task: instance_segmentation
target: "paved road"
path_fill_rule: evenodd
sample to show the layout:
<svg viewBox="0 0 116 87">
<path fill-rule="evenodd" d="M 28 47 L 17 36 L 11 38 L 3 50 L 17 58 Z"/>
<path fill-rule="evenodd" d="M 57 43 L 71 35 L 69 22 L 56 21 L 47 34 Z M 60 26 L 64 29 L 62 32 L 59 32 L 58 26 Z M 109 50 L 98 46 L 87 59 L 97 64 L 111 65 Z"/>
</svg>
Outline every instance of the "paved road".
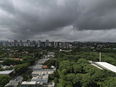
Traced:
<svg viewBox="0 0 116 87">
<path fill-rule="evenodd" d="M 33 70 L 33 69 L 39 61 L 41 59 L 37 59 L 39 60 L 35 61 L 34 65 L 30 66 L 29 65 L 29 69 Z"/>
<path fill-rule="evenodd" d="M 23 79 L 23 77 L 21 76 L 16 76 L 11 79 L 13 80 L 9 80 L 11 81 L 6 85 L 11 85 L 12 87 L 16 87 L 20 81 L 20 83 L 21 83 Z M 28 74 L 26 73 L 30 70 L 33 70 L 34 67 L 39 60 L 37 60 L 34 65 L 30 66 L 29 67 L 25 72 L 24 74 Z"/>
<path fill-rule="evenodd" d="M 7 85 L 9 85 L 13 87 L 15 87 L 19 84 L 17 83 L 21 83 L 23 79 L 23 77 L 21 76 L 17 76 L 17 78 L 16 76 L 14 80 L 14 78 L 11 80 L 10 81 Z"/>
</svg>

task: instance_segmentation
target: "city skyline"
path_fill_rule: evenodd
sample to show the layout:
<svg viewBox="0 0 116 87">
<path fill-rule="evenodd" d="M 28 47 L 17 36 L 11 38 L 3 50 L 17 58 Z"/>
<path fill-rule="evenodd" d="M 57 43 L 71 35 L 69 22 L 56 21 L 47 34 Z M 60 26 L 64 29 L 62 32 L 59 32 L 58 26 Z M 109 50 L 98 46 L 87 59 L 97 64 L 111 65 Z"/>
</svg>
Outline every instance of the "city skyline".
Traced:
<svg viewBox="0 0 116 87">
<path fill-rule="evenodd" d="M 14 0 L 1 0 L 0 3 L 0 40 L 28 40 L 26 39 L 35 40 L 39 40 L 44 41 L 49 38 L 49 41 L 92 41 L 111 42 L 116 42 L 116 38 L 115 40 L 116 34 L 116 27 L 115 23 L 116 19 L 116 13 L 115 9 L 116 9 L 115 3 L 116 1 L 112 0 L 86 0 L 54 0 L 49 0 L 51 1 L 45 0 L 22 0 L 18 1 Z"/>
</svg>

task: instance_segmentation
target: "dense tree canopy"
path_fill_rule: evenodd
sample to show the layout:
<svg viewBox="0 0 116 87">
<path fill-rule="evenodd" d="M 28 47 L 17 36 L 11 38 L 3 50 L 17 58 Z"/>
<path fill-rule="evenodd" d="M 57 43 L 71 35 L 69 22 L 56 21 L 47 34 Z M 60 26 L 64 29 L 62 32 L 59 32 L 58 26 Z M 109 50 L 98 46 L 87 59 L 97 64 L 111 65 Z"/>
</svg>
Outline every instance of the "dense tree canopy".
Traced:
<svg viewBox="0 0 116 87">
<path fill-rule="evenodd" d="M 12 78 L 8 75 L 0 75 L 0 87 L 4 87 L 11 79 Z"/>
<path fill-rule="evenodd" d="M 9 65 L 7 66 L 12 65 L 22 64 L 22 61 L 18 60 L 5 59 L 2 64 L 5 65 Z"/>
<path fill-rule="evenodd" d="M 60 66 L 59 69 L 61 70 L 65 69 L 69 72 L 72 72 L 73 68 L 73 66 L 72 62 L 71 62 L 67 60 L 65 61 L 60 62 Z"/>
<path fill-rule="evenodd" d="M 90 87 L 92 85 L 92 81 L 91 77 L 87 74 L 83 75 L 82 76 L 82 81 L 81 79 L 82 87 Z"/>
<path fill-rule="evenodd" d="M 87 64 L 91 64 L 85 59 L 82 58 L 78 60 L 77 63 L 78 64 L 84 65 Z"/>
<path fill-rule="evenodd" d="M 81 73 L 82 71 L 82 66 L 80 65 L 74 64 L 73 66 L 74 70 L 73 68 L 75 75 L 77 73 Z"/>
<path fill-rule="evenodd" d="M 22 59 L 24 63 L 28 63 L 32 64 L 36 61 L 35 60 L 33 57 L 29 56 L 24 56 Z"/>
<path fill-rule="evenodd" d="M 17 65 L 14 69 L 17 74 L 21 74 L 28 68 L 29 64 L 28 63 L 25 63 Z"/>
<path fill-rule="evenodd" d="M 74 86 L 85 87 L 91 87 L 89 86 L 94 87 L 115 87 L 116 84 L 115 81 L 116 74 L 110 71 L 103 69 L 105 70 L 100 70 L 100 69 L 92 65 L 87 61 L 89 60 L 94 61 L 98 61 L 99 59 L 99 53 L 95 52 L 87 52 L 83 51 L 85 52 L 79 51 L 81 52 L 75 51 L 75 53 L 71 52 L 71 53 L 60 52 L 58 59 L 59 65 L 59 67 L 58 72 L 60 77 L 58 87 L 66 87 L 68 86 L 67 82 L 70 82 L 70 86 L 76 87 Z M 111 64 L 116 65 L 116 55 L 115 57 L 114 53 L 102 53 L 102 61 L 105 61 L 110 63 Z"/>
<path fill-rule="evenodd" d="M 112 77 L 110 77 L 106 79 L 102 85 L 104 87 L 116 87 L 116 78 Z"/>
<path fill-rule="evenodd" d="M 45 66 L 46 64 L 48 68 L 51 68 L 52 64 L 53 66 L 57 66 L 54 64 L 56 64 L 56 60 L 54 59 L 51 59 L 47 60 L 44 64 Z"/>
</svg>

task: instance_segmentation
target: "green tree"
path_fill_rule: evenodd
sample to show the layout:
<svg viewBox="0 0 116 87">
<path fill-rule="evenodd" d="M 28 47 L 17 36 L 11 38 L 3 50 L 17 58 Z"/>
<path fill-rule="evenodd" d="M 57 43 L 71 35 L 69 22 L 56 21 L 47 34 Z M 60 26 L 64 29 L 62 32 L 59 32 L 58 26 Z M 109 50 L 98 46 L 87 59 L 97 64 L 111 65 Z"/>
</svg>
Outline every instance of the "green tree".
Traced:
<svg viewBox="0 0 116 87">
<path fill-rule="evenodd" d="M 28 78 L 29 80 L 28 75 L 22 74 L 23 80 L 24 81 L 28 80 Z"/>
<path fill-rule="evenodd" d="M 0 75 L 0 87 L 4 87 L 11 79 L 11 77 L 7 75 Z"/>
<path fill-rule="evenodd" d="M 58 71 L 54 71 L 54 73 L 53 73 L 55 77 L 59 78 L 59 74 Z"/>
<path fill-rule="evenodd" d="M 99 69 L 95 67 L 94 67 L 90 69 L 89 68 L 88 74 L 91 76 L 95 74 L 96 72 L 100 70 L 101 69 Z"/>
<path fill-rule="evenodd" d="M 60 66 L 59 69 L 61 70 L 66 69 L 68 73 L 69 72 L 72 72 L 73 70 L 73 64 L 69 61 L 68 60 L 60 62 Z"/>
<path fill-rule="evenodd" d="M 38 84 L 37 87 L 40 87 Z"/>
<path fill-rule="evenodd" d="M 12 60 L 10 59 L 6 59 L 3 61 L 3 65 L 8 65 L 8 66 L 12 64 Z"/>
<path fill-rule="evenodd" d="M 104 74 L 102 70 L 98 70 L 92 75 L 92 79 L 95 83 L 96 82 L 100 81 L 101 82 L 105 80 L 107 76 L 106 76 L 105 72 Z"/>
<path fill-rule="evenodd" d="M 84 65 L 87 64 L 91 64 L 85 59 L 82 58 L 78 60 L 77 63 L 78 64 Z"/>
<path fill-rule="evenodd" d="M 28 86 L 29 87 L 31 87 L 30 83 Z"/>
<path fill-rule="evenodd" d="M 116 77 L 116 73 L 112 72 L 113 71 L 105 70 L 106 69 L 102 70 L 104 74 L 105 72 L 106 76 L 112 77 Z"/>
<path fill-rule="evenodd" d="M 109 77 L 109 78 L 105 80 L 102 87 L 116 87 L 116 78 L 113 77 Z"/>
<path fill-rule="evenodd" d="M 75 82 L 74 80 L 75 84 L 74 82 L 75 85 L 80 85 L 82 78 L 82 74 L 77 73 L 75 77 Z"/>
<path fill-rule="evenodd" d="M 3 65 L 9 65 L 7 66 L 12 65 L 22 64 L 22 61 L 18 60 L 5 59 L 3 62 Z"/>
<path fill-rule="evenodd" d="M 62 72 L 63 75 L 66 75 L 67 74 L 67 70 L 65 69 L 63 69 Z"/>
<path fill-rule="evenodd" d="M 75 74 L 78 73 L 80 73 L 82 71 L 82 67 L 80 65 L 74 64 L 73 67 L 74 69 L 73 70 Z"/>
<path fill-rule="evenodd" d="M 54 59 L 51 59 L 47 60 L 44 64 L 45 66 L 46 64 L 48 68 L 51 68 L 52 64 L 54 67 L 56 63 L 56 60 Z"/>
<path fill-rule="evenodd" d="M 35 55 L 34 56 L 38 58 L 38 59 L 43 55 L 37 52 L 33 54 Z"/>
<path fill-rule="evenodd" d="M 14 70 L 17 74 L 21 74 L 28 68 L 29 64 L 27 63 L 23 63 L 25 64 L 20 64 L 15 67 Z"/>
<path fill-rule="evenodd" d="M 76 75 L 72 73 L 71 74 L 67 74 L 67 81 L 72 82 L 72 84 L 75 84 L 76 82 L 75 78 L 76 80 Z"/>
<path fill-rule="evenodd" d="M 32 70 L 29 70 L 27 73 L 29 76 L 32 72 Z"/>
<path fill-rule="evenodd" d="M 33 64 L 35 61 L 33 57 L 29 56 L 24 56 L 22 59 L 24 63 L 28 63 Z"/>
<path fill-rule="evenodd" d="M 72 83 L 69 81 L 65 83 L 67 84 L 66 87 L 73 87 Z"/>
<path fill-rule="evenodd" d="M 19 83 L 16 87 L 20 87 Z"/>
<path fill-rule="evenodd" d="M 81 79 L 82 87 L 90 87 L 92 84 L 93 83 L 91 77 L 87 74 L 83 75 L 82 76 L 82 81 Z"/>
<path fill-rule="evenodd" d="M 73 87 L 72 83 L 69 81 L 62 80 L 61 83 L 61 87 Z"/>
<path fill-rule="evenodd" d="M 94 68 L 95 67 L 89 64 L 83 68 L 84 71 L 88 73 L 90 69 Z"/>
</svg>

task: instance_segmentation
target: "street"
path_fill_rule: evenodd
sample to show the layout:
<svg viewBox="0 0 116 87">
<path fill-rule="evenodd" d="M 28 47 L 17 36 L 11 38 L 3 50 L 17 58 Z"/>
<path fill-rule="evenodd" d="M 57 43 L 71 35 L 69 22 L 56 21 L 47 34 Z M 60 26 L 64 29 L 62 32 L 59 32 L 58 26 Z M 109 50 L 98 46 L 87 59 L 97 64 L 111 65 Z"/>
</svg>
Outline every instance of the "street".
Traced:
<svg viewBox="0 0 116 87">
<path fill-rule="evenodd" d="M 18 76 L 16 77 L 11 80 L 10 81 L 7 85 L 6 87 L 9 85 L 10 86 L 15 87 L 20 83 L 22 82 L 23 78 L 22 76 Z"/>
</svg>

